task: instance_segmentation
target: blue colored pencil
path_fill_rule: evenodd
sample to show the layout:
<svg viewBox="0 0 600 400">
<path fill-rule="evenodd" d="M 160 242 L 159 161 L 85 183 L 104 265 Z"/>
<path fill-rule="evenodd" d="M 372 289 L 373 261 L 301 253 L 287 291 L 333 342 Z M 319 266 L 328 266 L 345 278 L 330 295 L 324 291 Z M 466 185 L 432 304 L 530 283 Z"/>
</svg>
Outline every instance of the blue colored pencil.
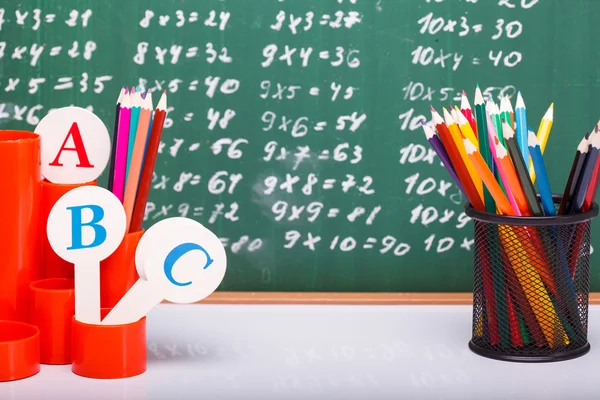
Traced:
<svg viewBox="0 0 600 400">
<path fill-rule="evenodd" d="M 517 142 L 525 163 L 525 165 L 529 165 L 530 156 L 529 152 L 528 143 L 528 127 L 526 115 L 526 108 L 520 91 L 519 90 L 517 97 L 515 109 L 515 119 Z"/>
<path fill-rule="evenodd" d="M 546 216 L 555 216 L 556 212 L 552 198 L 552 194 L 543 158 L 539 141 L 533 131 L 529 130 L 528 135 L 528 145 L 535 172 L 538 179 L 538 185 L 543 209 Z"/>
</svg>

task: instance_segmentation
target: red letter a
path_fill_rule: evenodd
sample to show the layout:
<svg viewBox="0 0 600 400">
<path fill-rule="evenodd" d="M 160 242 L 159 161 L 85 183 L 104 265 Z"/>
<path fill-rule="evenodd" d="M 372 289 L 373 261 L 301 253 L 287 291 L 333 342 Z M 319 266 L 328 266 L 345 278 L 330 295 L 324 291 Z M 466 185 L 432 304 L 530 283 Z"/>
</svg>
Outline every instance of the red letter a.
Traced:
<svg viewBox="0 0 600 400">
<path fill-rule="evenodd" d="M 79 163 L 75 167 L 93 168 L 93 165 L 90 164 L 88 158 L 81 136 L 78 126 L 76 122 L 74 122 L 71 127 L 56 157 L 53 162 L 48 165 L 55 166 L 62 166 L 63 164 L 59 163 L 59 159 L 61 154 L 64 150 L 72 151 L 76 151 L 79 159 Z M 73 138 L 75 148 L 66 148 L 66 143 L 70 136 Z"/>
</svg>

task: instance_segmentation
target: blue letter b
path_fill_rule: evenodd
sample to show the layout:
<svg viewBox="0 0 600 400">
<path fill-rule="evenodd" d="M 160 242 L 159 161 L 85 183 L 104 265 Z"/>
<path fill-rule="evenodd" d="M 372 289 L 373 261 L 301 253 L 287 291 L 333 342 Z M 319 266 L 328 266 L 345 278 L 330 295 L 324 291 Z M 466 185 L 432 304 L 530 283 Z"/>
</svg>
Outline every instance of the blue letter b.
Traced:
<svg viewBox="0 0 600 400">
<path fill-rule="evenodd" d="M 98 224 L 104 217 L 104 212 L 103 208 L 97 205 L 85 205 L 81 206 L 66 207 L 72 212 L 72 245 L 66 249 L 72 250 L 95 247 L 100 245 L 105 242 L 107 234 L 106 230 L 103 226 Z M 89 226 L 93 228 L 94 232 L 94 239 L 91 244 L 85 245 L 82 242 L 82 228 L 85 226 Z M 88 208 L 92 211 L 93 216 L 90 222 L 82 223 L 82 209 Z"/>
</svg>

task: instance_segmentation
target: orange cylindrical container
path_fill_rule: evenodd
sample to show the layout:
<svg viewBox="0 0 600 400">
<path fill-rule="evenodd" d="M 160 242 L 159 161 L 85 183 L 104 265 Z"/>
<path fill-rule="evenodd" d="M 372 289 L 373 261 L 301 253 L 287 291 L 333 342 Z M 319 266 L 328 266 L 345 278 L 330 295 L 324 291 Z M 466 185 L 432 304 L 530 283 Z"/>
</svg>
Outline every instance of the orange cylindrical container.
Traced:
<svg viewBox="0 0 600 400">
<path fill-rule="evenodd" d="M 1 257 L 0 272 L 0 320 L 15 320 L 27 322 L 28 316 L 28 297 L 29 283 L 41 278 L 41 235 L 40 212 L 40 137 L 34 133 L 23 131 L 0 130 L 0 253 Z"/>
<path fill-rule="evenodd" d="M 59 257 L 54 251 L 50 245 L 47 236 L 45 232 L 48 216 L 56 202 L 66 193 L 75 188 L 82 186 L 96 186 L 96 181 L 80 184 L 58 184 L 50 182 L 44 179 L 41 183 L 41 222 L 43 230 L 42 239 L 42 260 L 43 278 L 74 278 L 74 269 L 73 264 L 66 261 Z"/>
<path fill-rule="evenodd" d="M 40 352 L 39 331 L 37 327 L 22 322 L 14 321 L 0 321 L 0 382 L 16 380 L 26 378 L 34 375 L 38 373 L 40 369 Z"/>
<path fill-rule="evenodd" d="M 101 290 L 101 308 L 113 308 L 123 296 L 135 283 L 139 278 L 135 265 L 135 254 L 137 246 L 142 236 L 144 231 L 140 231 L 126 234 L 119 246 L 113 254 L 101 262 L 100 270 Z"/>
<path fill-rule="evenodd" d="M 71 364 L 71 339 L 72 319 L 75 313 L 74 298 L 74 280 L 65 278 L 51 278 L 33 282 L 30 286 L 30 302 L 29 319 L 30 323 L 38 327 L 40 332 L 40 363 L 45 364 Z"/>
<path fill-rule="evenodd" d="M 122 325 L 93 325 L 80 322 L 73 317 L 72 322 L 72 370 L 75 374 L 89 378 L 106 379 L 126 378 L 142 374 L 146 369 L 146 316 L 136 322 Z M 102 308 L 100 317 L 104 318 L 110 309 Z"/>
</svg>

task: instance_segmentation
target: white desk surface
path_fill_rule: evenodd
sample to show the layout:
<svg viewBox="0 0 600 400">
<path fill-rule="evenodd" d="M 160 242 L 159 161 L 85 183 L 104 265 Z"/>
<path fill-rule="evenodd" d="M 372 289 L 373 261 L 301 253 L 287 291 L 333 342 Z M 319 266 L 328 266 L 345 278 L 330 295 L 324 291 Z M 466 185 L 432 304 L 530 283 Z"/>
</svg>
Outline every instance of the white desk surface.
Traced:
<svg viewBox="0 0 600 400">
<path fill-rule="evenodd" d="M 589 337 L 592 349 L 588 354 L 575 360 L 543 364 L 522 364 L 490 360 L 471 353 L 467 346 L 471 330 L 471 306 L 353 306 L 233 305 L 160 305 L 148 315 L 148 363 L 146 373 L 137 377 L 118 380 L 96 380 L 79 377 L 70 372 L 70 366 L 43 366 L 39 374 L 28 379 L 0 384 L 0 400 L 88 400 L 154 399 L 158 400 L 299 399 L 382 399 L 435 400 L 556 399 L 590 400 L 600 398 L 600 306 L 591 306 Z"/>
</svg>

